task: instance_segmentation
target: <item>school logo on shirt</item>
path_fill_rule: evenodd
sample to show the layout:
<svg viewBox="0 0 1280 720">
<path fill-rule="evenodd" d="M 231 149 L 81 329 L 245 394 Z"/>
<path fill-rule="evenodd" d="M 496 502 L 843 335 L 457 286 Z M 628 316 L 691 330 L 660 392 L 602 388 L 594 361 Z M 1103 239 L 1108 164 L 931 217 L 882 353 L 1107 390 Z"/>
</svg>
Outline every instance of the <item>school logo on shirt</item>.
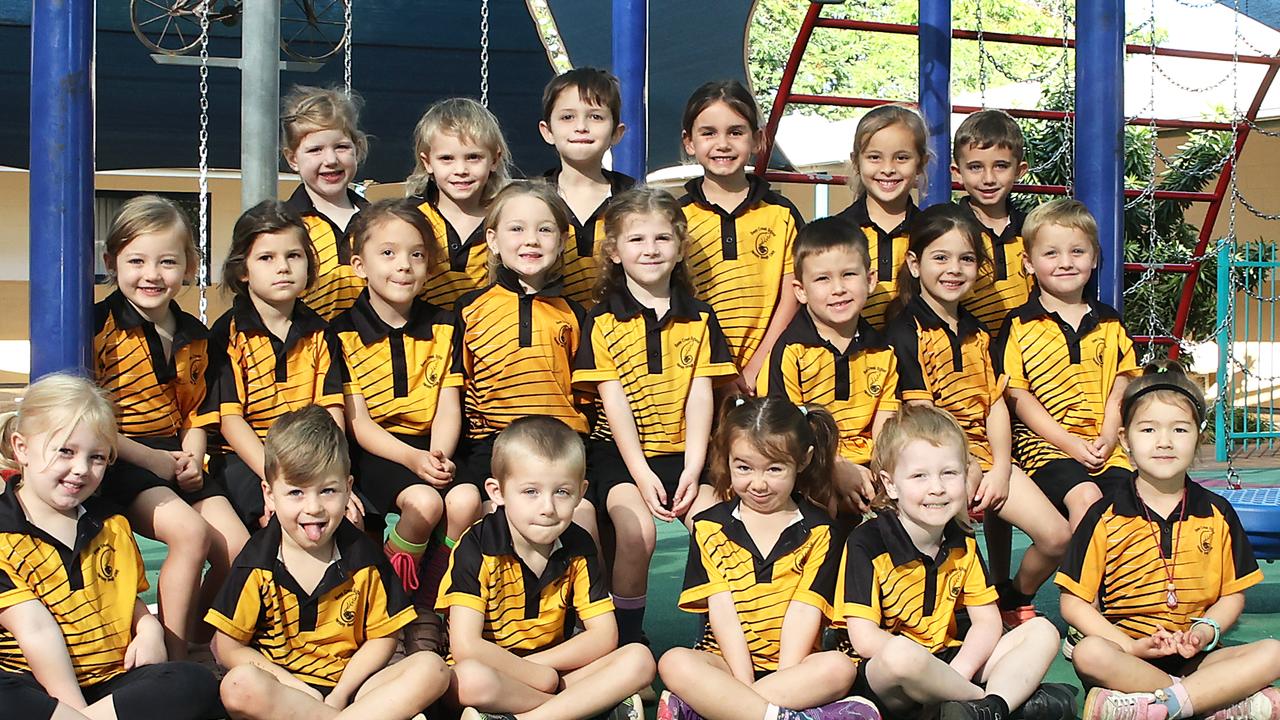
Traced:
<svg viewBox="0 0 1280 720">
<path fill-rule="evenodd" d="M 962 591 L 964 578 L 962 572 L 953 572 L 948 575 L 946 582 L 947 584 L 947 595 L 952 601 L 957 600 L 960 596 Z"/>
<path fill-rule="evenodd" d="M 423 366 L 424 370 L 423 375 L 424 376 L 423 385 L 429 387 L 437 385 L 440 379 L 440 373 L 443 360 L 438 357 L 432 357 L 424 362 Z"/>
<path fill-rule="evenodd" d="M 1202 553 L 1206 555 L 1210 554 L 1213 548 L 1213 539 L 1214 531 L 1212 527 L 1201 528 L 1199 540 L 1197 547 Z"/>
<path fill-rule="evenodd" d="M 204 374 L 207 363 L 207 359 L 205 355 L 201 353 L 194 353 L 189 357 L 188 374 L 187 381 L 191 384 L 196 384 Z"/>
<path fill-rule="evenodd" d="M 567 348 L 570 343 L 572 332 L 571 326 L 567 323 L 562 322 L 557 324 L 555 336 L 555 341 L 559 346 Z"/>
<path fill-rule="evenodd" d="M 771 242 L 775 236 L 774 229 L 767 227 L 761 227 L 752 230 L 753 246 L 753 251 L 755 255 L 761 259 L 768 259 L 773 255 L 774 251 L 771 245 Z"/>
<path fill-rule="evenodd" d="M 350 627 L 354 625 L 356 619 L 359 600 L 359 595 L 354 589 L 347 592 L 341 599 L 339 609 L 338 621 L 342 626 Z"/>
<path fill-rule="evenodd" d="M 1100 337 L 1093 340 L 1093 356 L 1096 363 L 1101 367 L 1104 363 L 1105 347 L 1106 343 L 1105 338 Z"/>
<path fill-rule="evenodd" d="M 865 372 L 865 381 L 866 393 L 872 397 L 880 397 L 883 391 L 883 384 L 886 374 L 886 369 L 879 367 L 868 367 Z"/>
<path fill-rule="evenodd" d="M 109 544 L 105 544 L 94 551 L 94 564 L 98 575 L 100 579 L 106 582 L 111 582 L 117 577 L 118 571 L 115 562 L 115 552 L 113 547 Z"/>
<path fill-rule="evenodd" d="M 693 366 L 695 362 L 698 348 L 698 341 L 694 338 L 687 338 L 677 343 L 677 360 L 679 368 L 689 368 Z"/>
</svg>

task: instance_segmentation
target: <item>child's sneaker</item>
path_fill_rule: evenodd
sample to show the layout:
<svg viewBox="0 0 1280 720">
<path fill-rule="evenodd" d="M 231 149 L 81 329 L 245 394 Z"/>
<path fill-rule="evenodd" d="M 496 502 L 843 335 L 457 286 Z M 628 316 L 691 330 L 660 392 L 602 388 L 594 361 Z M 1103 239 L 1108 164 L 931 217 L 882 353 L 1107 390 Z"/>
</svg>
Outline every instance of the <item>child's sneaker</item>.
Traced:
<svg viewBox="0 0 1280 720">
<path fill-rule="evenodd" d="M 634 694 L 624 700 L 608 712 L 597 716 L 597 720 L 642 720 L 643 716 L 643 709 L 641 700 L 638 694 Z"/>
<path fill-rule="evenodd" d="M 1153 693 L 1123 693 L 1107 689 L 1095 687 L 1088 692 L 1082 711 L 1082 720 L 1166 720 L 1168 713 L 1166 706 L 1160 703 Z"/>
<path fill-rule="evenodd" d="M 459 720 L 515 720 L 515 716 L 511 714 L 483 713 L 471 707 L 468 707 L 463 710 Z"/>
<path fill-rule="evenodd" d="M 1077 689 L 1073 686 L 1060 683 L 1044 683 L 1035 691 L 1021 707 L 1011 713 L 1012 720 L 1073 720 L 1076 716 L 1076 701 Z"/>
<path fill-rule="evenodd" d="M 941 703 L 938 710 L 939 714 L 939 720 L 1006 720 L 1006 707 L 1002 700 L 989 696 L 980 700 L 968 701 L 948 701 Z"/>
<path fill-rule="evenodd" d="M 656 720 L 701 720 L 700 716 L 686 703 L 680 698 L 669 691 L 664 690 L 658 701 L 656 715 Z"/>
<path fill-rule="evenodd" d="M 446 545 L 433 535 L 421 560 L 421 576 L 417 591 L 412 597 L 415 606 L 434 609 L 437 599 L 439 588 L 444 576 L 447 572 L 451 551 Z"/>
<path fill-rule="evenodd" d="M 1206 720 L 1280 720 L 1280 691 L 1273 687 L 1267 687 L 1232 705 L 1208 715 Z"/>
<path fill-rule="evenodd" d="M 830 703 L 803 711 L 803 715 L 812 720 L 880 720 L 881 714 L 873 703 L 865 698 L 858 696 L 850 696 Z"/>
</svg>

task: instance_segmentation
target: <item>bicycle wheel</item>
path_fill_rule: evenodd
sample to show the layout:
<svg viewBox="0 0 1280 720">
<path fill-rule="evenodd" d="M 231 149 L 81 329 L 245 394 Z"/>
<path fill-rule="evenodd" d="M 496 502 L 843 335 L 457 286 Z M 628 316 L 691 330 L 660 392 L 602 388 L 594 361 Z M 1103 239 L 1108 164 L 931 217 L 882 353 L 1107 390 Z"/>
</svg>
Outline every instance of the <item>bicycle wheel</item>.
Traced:
<svg viewBox="0 0 1280 720">
<path fill-rule="evenodd" d="M 335 55 L 344 48 L 345 14 L 349 0 L 281 0 L 281 48 L 289 57 L 306 62 L 322 61 Z"/>
<path fill-rule="evenodd" d="M 130 16 L 133 33 L 142 44 L 154 52 L 170 55 L 186 55 L 200 44 L 200 25 L 198 11 L 201 0 L 130 0 Z"/>
</svg>

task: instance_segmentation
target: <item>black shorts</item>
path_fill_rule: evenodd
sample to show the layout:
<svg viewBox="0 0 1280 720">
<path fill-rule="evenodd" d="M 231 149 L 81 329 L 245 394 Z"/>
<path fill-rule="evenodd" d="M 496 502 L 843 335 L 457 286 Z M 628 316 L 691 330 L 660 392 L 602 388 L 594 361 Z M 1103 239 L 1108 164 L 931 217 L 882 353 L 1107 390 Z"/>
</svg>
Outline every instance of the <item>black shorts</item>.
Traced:
<svg viewBox="0 0 1280 720">
<path fill-rule="evenodd" d="M 111 695 L 118 720 L 211 720 L 226 716 L 219 699 L 219 684 L 217 678 L 206 668 L 194 662 L 182 661 L 143 666 L 125 672 L 99 684 L 81 687 L 86 703 L 92 704 Z M 0 672 L 0 703 L 4 716 L 29 720 L 48 720 L 59 705 L 29 673 Z"/>
<path fill-rule="evenodd" d="M 887 707 L 883 700 L 871 687 L 866 675 L 868 661 L 864 660 L 860 665 L 853 685 L 847 694 L 862 697 L 872 702 L 881 712 L 885 717 L 889 717 L 891 712 Z M 952 647 L 945 648 L 933 654 L 935 658 L 949 664 L 958 654 L 962 646 L 957 645 Z M 909 709 L 907 712 L 892 712 L 896 716 L 901 717 L 912 714 Z"/>
<path fill-rule="evenodd" d="M 614 442 L 594 439 L 587 442 L 587 477 L 589 482 L 585 497 L 600 512 L 604 512 L 609 492 L 618 485 L 636 484 Z M 667 507 L 671 507 L 680 477 L 684 469 L 684 457 L 682 453 L 653 455 L 646 458 L 648 465 L 661 481 L 668 499 Z"/>
<path fill-rule="evenodd" d="M 118 458 L 105 472 L 98 494 L 125 509 L 144 491 L 159 487 L 166 487 L 172 490 L 187 504 L 192 504 L 208 498 L 227 494 L 218 476 L 210 472 L 204 472 L 202 488 L 190 493 L 180 489 L 175 481 L 163 479 L 148 470 Z M 149 448 L 170 451 L 181 450 L 181 440 L 176 436 L 136 437 L 131 439 Z"/>
<path fill-rule="evenodd" d="M 1063 516 L 1067 515 L 1065 500 L 1066 495 L 1077 486 L 1086 483 L 1094 483 L 1104 492 L 1116 483 L 1128 481 L 1133 475 L 1132 471 L 1121 467 L 1111 467 L 1095 475 L 1090 474 L 1084 465 L 1070 458 L 1059 458 L 1051 461 L 1033 471 L 1030 477 Z"/>
<path fill-rule="evenodd" d="M 395 501 L 404 490 L 415 485 L 432 486 L 407 467 L 364 450 L 353 444 L 351 448 L 354 456 L 353 466 L 357 489 L 365 505 L 366 513 L 384 515 L 388 513 L 399 513 Z M 430 437 L 393 434 L 395 438 L 419 450 L 429 450 Z"/>
<path fill-rule="evenodd" d="M 456 466 L 456 478 L 455 482 L 471 484 L 480 489 L 482 498 L 486 497 L 484 486 L 488 478 L 492 476 L 491 464 L 493 448 L 497 433 L 481 439 L 461 438 L 453 459 Z"/>
<path fill-rule="evenodd" d="M 211 456 L 209 463 L 209 474 L 218 476 L 227 492 L 227 496 L 234 510 L 251 534 L 257 531 L 261 526 L 260 520 L 265 512 L 265 502 L 260 478 L 238 455 L 232 452 Z"/>
</svg>

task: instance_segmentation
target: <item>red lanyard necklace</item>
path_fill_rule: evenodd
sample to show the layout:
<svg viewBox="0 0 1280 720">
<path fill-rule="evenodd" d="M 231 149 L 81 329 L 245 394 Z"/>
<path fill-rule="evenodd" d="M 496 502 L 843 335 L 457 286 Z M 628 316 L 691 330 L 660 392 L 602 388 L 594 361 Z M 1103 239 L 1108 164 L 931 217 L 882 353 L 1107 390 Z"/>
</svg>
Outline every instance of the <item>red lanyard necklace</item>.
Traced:
<svg viewBox="0 0 1280 720">
<path fill-rule="evenodd" d="M 1167 579 L 1166 590 L 1166 605 L 1172 609 L 1177 607 L 1178 601 L 1174 579 L 1175 560 L 1180 538 L 1181 531 L 1186 514 L 1186 492 L 1184 487 L 1182 498 L 1180 502 L 1181 507 L 1169 558 L 1166 561 L 1157 525 L 1153 522 L 1148 511 L 1145 501 L 1138 495 L 1139 503 L 1160 556 L 1161 562 Z"/>
</svg>

